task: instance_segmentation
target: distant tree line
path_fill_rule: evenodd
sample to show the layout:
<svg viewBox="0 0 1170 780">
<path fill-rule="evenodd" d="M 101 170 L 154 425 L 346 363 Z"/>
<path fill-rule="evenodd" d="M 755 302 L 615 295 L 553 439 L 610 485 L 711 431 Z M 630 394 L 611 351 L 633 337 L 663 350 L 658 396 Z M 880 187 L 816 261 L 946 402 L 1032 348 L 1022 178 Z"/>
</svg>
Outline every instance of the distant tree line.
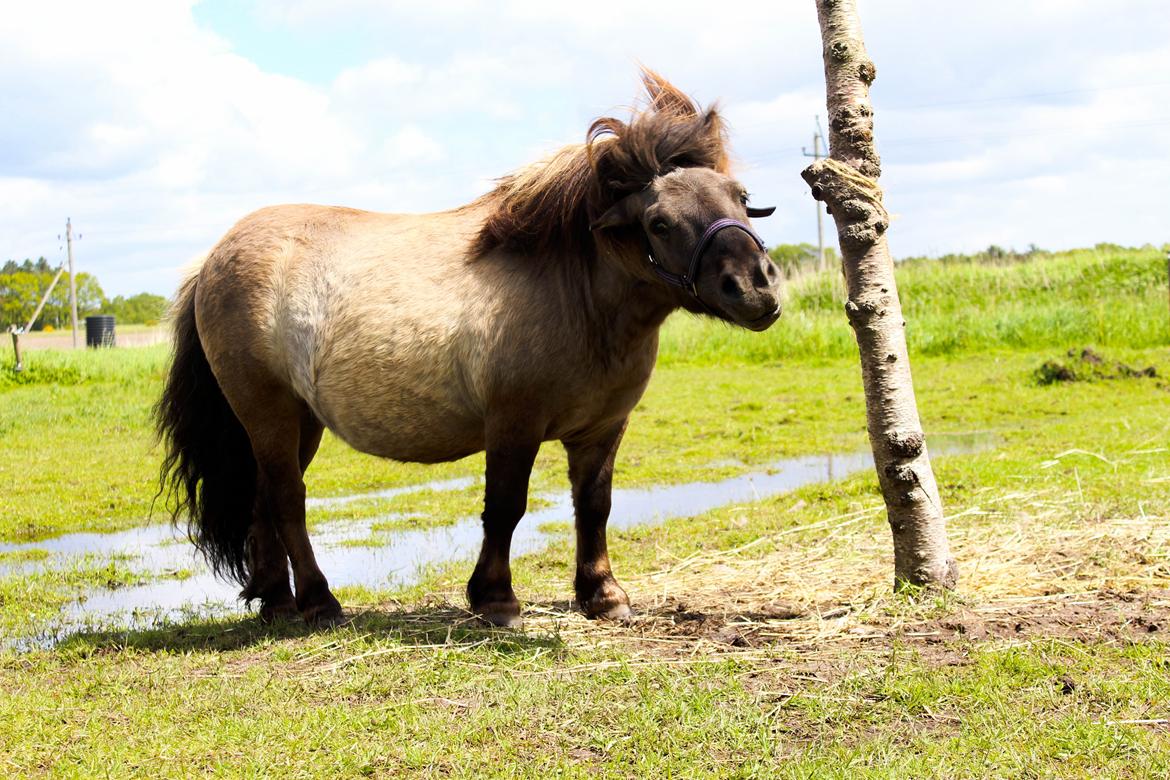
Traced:
<svg viewBox="0 0 1170 780">
<path fill-rule="evenodd" d="M 1018 262 L 1050 254 L 1050 253 L 1032 244 L 1024 252 L 991 245 L 985 250 L 967 254 L 952 253 L 935 258 L 917 257 L 899 258 L 899 261 L 936 261 L 944 263 L 972 263 L 1001 264 Z M 768 254 L 789 278 L 817 271 L 817 246 L 807 243 L 779 244 L 769 249 Z M 839 269 L 838 255 L 835 247 L 827 246 L 825 250 L 827 270 Z M 1114 245 L 1100 244 L 1096 248 L 1100 250 L 1107 249 Z"/>
<path fill-rule="evenodd" d="M 925 263 L 1007 265 L 1039 259 L 1060 253 L 1040 248 L 1034 244 L 1029 244 L 1028 248 L 1022 251 L 1011 248 L 1005 248 L 992 244 L 983 250 L 971 253 L 950 253 L 936 257 L 919 256 L 900 258 L 900 262 L 912 261 Z M 1101 242 L 1090 248 L 1094 251 L 1113 254 L 1125 252 L 1155 250 L 1154 246 L 1147 244 L 1141 247 L 1126 247 L 1115 243 Z M 1170 251 L 1170 245 L 1163 247 L 1163 251 Z"/>
<path fill-rule="evenodd" d="M 42 257 L 34 261 L 30 259 L 19 262 L 8 260 L 0 269 L 0 330 L 7 330 L 11 327 L 24 327 L 58 270 Z M 119 323 L 156 324 L 163 316 L 167 303 L 165 297 L 148 293 L 142 293 L 129 297 L 117 296 L 112 299 L 106 297 L 96 277 L 84 272 L 76 274 L 78 318 L 96 314 L 113 314 Z M 70 325 L 69 287 L 68 279 L 64 276 L 57 284 L 32 329 L 41 330 L 48 326 L 58 329 Z"/>
<path fill-rule="evenodd" d="M 983 250 L 971 253 L 950 253 L 934 258 L 920 256 L 899 258 L 903 261 L 954 263 L 967 263 L 997 265 L 1011 264 L 1047 256 L 1051 253 L 1031 243 L 1026 250 L 1020 251 L 1013 248 L 1005 248 L 992 244 Z M 1109 245 L 1100 244 L 1095 248 L 1102 249 Z"/>
<path fill-rule="evenodd" d="M 982 250 L 970 253 L 950 253 L 936 257 L 924 256 L 910 256 L 898 258 L 898 262 L 1003 265 L 1019 263 L 1050 256 L 1055 253 L 1031 244 L 1024 250 L 1001 247 L 993 244 Z M 792 277 L 815 271 L 817 267 L 817 247 L 807 243 L 795 244 L 780 244 L 768 249 L 769 255 L 788 277 Z M 1096 251 L 1114 253 L 1138 249 L 1151 250 L 1157 248 L 1148 244 L 1139 248 L 1131 248 L 1112 243 L 1102 242 L 1091 248 Z M 834 247 L 825 247 L 827 269 L 838 269 L 838 256 Z M 1170 252 L 1170 243 L 1162 247 L 1162 251 Z"/>
</svg>

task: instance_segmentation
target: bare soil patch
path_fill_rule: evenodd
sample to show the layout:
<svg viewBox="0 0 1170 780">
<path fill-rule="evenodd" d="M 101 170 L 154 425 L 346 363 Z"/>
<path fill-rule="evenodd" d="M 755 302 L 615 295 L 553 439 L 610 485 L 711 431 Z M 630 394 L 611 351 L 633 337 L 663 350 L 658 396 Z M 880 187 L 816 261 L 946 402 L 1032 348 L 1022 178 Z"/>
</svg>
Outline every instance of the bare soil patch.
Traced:
<svg viewBox="0 0 1170 780">
<path fill-rule="evenodd" d="M 791 607 L 782 605 L 767 611 L 747 613 L 729 613 L 712 604 L 706 611 L 681 602 L 658 609 L 655 613 L 643 617 L 646 628 L 663 635 L 698 639 L 717 644 L 751 648 L 800 642 L 813 624 L 820 632 L 837 628 L 833 620 L 849 626 L 832 634 L 831 640 L 852 645 L 869 644 L 888 646 L 895 642 L 926 648 L 955 641 L 1021 642 L 1036 639 L 1059 639 L 1083 642 L 1121 642 L 1160 638 L 1170 627 L 1170 590 L 1138 595 L 1107 592 L 1072 595 L 1014 603 L 1010 601 L 973 607 L 958 605 L 941 617 L 910 619 L 868 615 L 851 621 L 849 613 L 830 607 L 819 614 L 803 614 Z"/>
<path fill-rule="evenodd" d="M 967 662 L 966 650 L 977 644 L 1010 645 L 1046 640 L 1116 644 L 1164 640 L 1170 632 L 1170 523 L 1160 516 L 1076 518 L 1075 497 L 1051 492 L 1020 492 L 988 498 L 985 504 L 950 518 L 952 545 L 963 572 L 960 593 L 916 600 L 892 594 L 888 575 L 892 570 L 888 538 L 878 505 L 799 529 L 758 539 L 738 549 L 703 551 L 627 581 L 638 617 L 625 626 L 589 622 L 562 600 L 531 603 L 525 613 L 526 629 L 554 633 L 570 647 L 619 645 L 633 657 L 677 663 L 713 662 L 725 658 L 773 660 L 783 656 L 796 670 L 831 679 L 851 666 L 858 655 L 887 654 L 894 648 L 911 648 L 927 662 L 948 665 Z"/>
<path fill-rule="evenodd" d="M 1091 349 L 1069 349 L 1064 360 L 1046 360 L 1034 373 L 1035 381 L 1041 385 L 1069 382 L 1143 378 L 1157 378 L 1158 374 L 1154 365 L 1141 368 L 1131 366 L 1122 362 L 1110 360 Z"/>
</svg>

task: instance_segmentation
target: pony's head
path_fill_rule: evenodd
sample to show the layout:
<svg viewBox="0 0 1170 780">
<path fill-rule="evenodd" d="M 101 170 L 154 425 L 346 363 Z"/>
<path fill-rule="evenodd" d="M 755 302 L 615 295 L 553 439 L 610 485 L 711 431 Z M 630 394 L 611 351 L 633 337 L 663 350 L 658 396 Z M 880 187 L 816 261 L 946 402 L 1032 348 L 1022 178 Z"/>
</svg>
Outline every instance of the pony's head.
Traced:
<svg viewBox="0 0 1170 780">
<path fill-rule="evenodd" d="M 658 283 L 674 288 L 680 304 L 690 311 L 705 312 L 752 330 L 765 330 L 780 317 L 781 274 L 767 254 L 763 243 L 746 221 L 751 216 L 767 216 L 772 210 L 750 208 L 746 189 L 732 177 L 708 168 L 679 168 L 654 178 L 643 190 L 624 197 L 593 223 L 594 230 L 633 228 L 642 234 L 643 251 L 632 263 L 648 265 Z"/>
<path fill-rule="evenodd" d="M 590 129 L 588 146 L 595 176 L 594 208 L 598 211 L 590 226 L 599 242 L 625 246 L 627 251 L 614 251 L 633 273 L 673 289 L 680 305 L 694 312 L 705 312 L 753 330 L 764 330 L 779 318 L 781 276 L 747 219 L 769 215 L 773 210 L 749 207 L 747 190 L 729 174 L 724 126 L 715 107 L 703 110 L 682 92 L 651 71 L 642 71 L 651 107 L 634 115 L 628 123 L 610 117 L 597 120 Z"/>
<path fill-rule="evenodd" d="M 706 313 L 754 330 L 764 330 L 779 318 L 781 277 L 747 219 L 767 215 L 771 210 L 749 208 L 745 188 L 730 175 L 724 124 L 715 106 L 704 109 L 652 70 L 641 72 L 650 104 L 626 121 L 610 117 L 597 119 L 589 129 L 585 145 L 567 147 L 548 160 L 504 179 L 488 197 L 494 206 L 473 243 L 472 255 L 476 257 L 498 248 L 537 257 L 574 256 L 621 264 L 629 274 L 658 286 L 679 305 L 697 313 Z"/>
</svg>

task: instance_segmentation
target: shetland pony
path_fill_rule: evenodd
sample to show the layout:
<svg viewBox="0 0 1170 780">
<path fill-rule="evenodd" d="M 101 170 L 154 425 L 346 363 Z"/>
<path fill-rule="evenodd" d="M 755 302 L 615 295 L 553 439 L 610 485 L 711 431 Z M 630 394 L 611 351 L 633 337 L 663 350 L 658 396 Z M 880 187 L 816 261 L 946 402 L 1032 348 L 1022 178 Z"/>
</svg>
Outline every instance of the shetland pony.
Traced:
<svg viewBox="0 0 1170 780">
<path fill-rule="evenodd" d="M 521 613 L 511 582 L 509 551 L 513 530 L 525 512 L 530 471 L 541 442 L 559 439 L 567 451 L 577 534 L 575 595 L 588 617 L 623 618 L 630 614 L 629 599 L 611 571 L 606 542 L 614 459 L 630 413 L 644 391 L 655 363 L 659 327 L 679 307 L 757 331 L 769 327 L 780 316 L 780 276 L 746 219 L 772 212 L 748 207 L 745 188 L 729 175 L 725 128 L 715 108 L 703 109 L 656 73 L 642 72 L 649 104 L 626 121 L 606 117 L 593 122 L 583 144 L 566 147 L 547 160 L 503 178 L 491 192 L 460 208 L 433 214 L 388 214 L 314 205 L 271 206 L 245 217 L 226 234 L 179 290 L 173 308 L 175 354 L 155 416 L 166 453 L 159 482 L 173 518 L 186 517 L 190 536 L 218 574 L 239 581 L 243 600 L 259 599 L 262 620 L 299 615 L 312 624 L 337 622 L 343 613 L 316 561 L 305 523 L 305 475 L 326 427 L 361 452 L 402 461 L 436 463 L 486 451 L 483 546 L 467 588 L 471 609 L 491 624 L 513 625 Z"/>
</svg>

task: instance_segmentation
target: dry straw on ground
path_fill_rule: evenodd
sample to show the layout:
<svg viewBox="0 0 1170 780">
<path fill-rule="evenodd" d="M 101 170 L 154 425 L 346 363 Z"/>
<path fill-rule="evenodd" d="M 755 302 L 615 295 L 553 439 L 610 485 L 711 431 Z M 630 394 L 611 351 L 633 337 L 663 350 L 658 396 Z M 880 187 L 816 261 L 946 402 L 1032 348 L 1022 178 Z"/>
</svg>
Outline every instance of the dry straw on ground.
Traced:
<svg viewBox="0 0 1170 780">
<path fill-rule="evenodd" d="M 532 598 L 534 593 L 563 594 L 561 580 L 538 581 L 528 587 L 524 633 L 556 638 L 556 646 L 605 658 L 609 649 L 621 658 L 558 666 L 513 667 L 506 675 L 576 674 L 617 666 L 785 661 L 789 676 L 823 682 L 846 673 L 861 657 L 888 654 L 894 647 L 909 647 L 929 662 L 964 663 L 962 648 L 969 642 L 990 642 L 1000 646 L 1037 640 L 1122 642 L 1140 640 L 1170 629 L 1170 523 L 1163 516 L 1085 516 L 1081 496 L 1049 490 L 990 495 L 981 504 L 949 518 L 953 549 L 963 568 L 962 589 L 952 596 L 911 599 L 890 592 L 890 542 L 879 505 L 762 537 L 735 549 L 703 551 L 674 561 L 652 572 L 625 578 L 639 616 L 627 625 L 587 621 L 566 600 Z M 460 593 L 434 594 L 431 609 L 390 612 L 407 642 L 372 652 L 381 655 L 440 648 L 466 650 L 505 638 L 509 632 L 490 631 L 475 642 L 456 643 L 435 634 L 437 624 L 474 625 L 474 617 L 459 609 Z M 341 658 L 316 671 L 334 671 L 370 657 L 368 653 Z"/>
</svg>

